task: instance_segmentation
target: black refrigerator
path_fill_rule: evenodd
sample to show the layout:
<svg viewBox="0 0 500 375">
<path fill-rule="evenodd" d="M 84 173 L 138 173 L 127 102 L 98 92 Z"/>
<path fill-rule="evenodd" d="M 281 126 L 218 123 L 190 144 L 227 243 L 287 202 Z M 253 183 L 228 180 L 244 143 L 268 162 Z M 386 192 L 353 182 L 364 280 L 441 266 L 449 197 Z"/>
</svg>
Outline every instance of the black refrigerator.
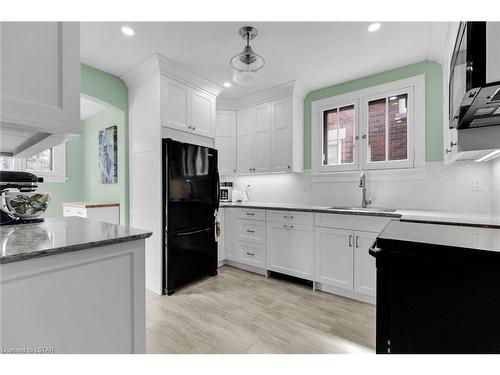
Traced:
<svg viewBox="0 0 500 375">
<path fill-rule="evenodd" d="M 164 227 L 163 278 L 163 288 L 164 294 L 171 295 L 179 288 L 199 279 L 217 274 L 217 246 L 215 230 L 215 216 L 219 206 L 219 176 L 217 168 L 217 150 L 211 148 L 175 141 L 171 139 L 162 139 L 163 158 L 163 174 L 162 178 L 163 192 L 163 223 Z"/>
</svg>

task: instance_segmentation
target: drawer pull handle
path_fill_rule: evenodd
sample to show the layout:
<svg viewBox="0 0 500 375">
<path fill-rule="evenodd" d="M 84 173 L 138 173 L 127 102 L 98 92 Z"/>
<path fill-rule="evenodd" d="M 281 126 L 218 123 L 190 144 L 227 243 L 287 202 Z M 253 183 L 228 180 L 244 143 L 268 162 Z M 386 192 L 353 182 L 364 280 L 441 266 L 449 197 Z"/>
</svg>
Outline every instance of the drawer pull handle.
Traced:
<svg viewBox="0 0 500 375">
<path fill-rule="evenodd" d="M 287 219 L 294 219 L 294 216 L 284 215 L 284 218 Z"/>
<path fill-rule="evenodd" d="M 289 229 L 293 229 L 294 227 L 295 226 L 291 225 L 284 224 L 283 227 Z"/>
<path fill-rule="evenodd" d="M 349 235 L 349 247 L 352 247 L 352 235 Z"/>
<path fill-rule="evenodd" d="M 249 233 L 255 233 L 255 230 L 251 230 L 247 229 L 246 232 Z"/>
<path fill-rule="evenodd" d="M 246 254 L 249 256 L 255 256 L 255 253 L 252 253 L 247 251 Z"/>
<path fill-rule="evenodd" d="M 359 248 L 359 236 L 356 236 L 355 243 L 356 248 Z"/>
<path fill-rule="evenodd" d="M 246 212 L 246 215 L 249 216 L 253 216 L 256 214 L 252 212 Z"/>
</svg>

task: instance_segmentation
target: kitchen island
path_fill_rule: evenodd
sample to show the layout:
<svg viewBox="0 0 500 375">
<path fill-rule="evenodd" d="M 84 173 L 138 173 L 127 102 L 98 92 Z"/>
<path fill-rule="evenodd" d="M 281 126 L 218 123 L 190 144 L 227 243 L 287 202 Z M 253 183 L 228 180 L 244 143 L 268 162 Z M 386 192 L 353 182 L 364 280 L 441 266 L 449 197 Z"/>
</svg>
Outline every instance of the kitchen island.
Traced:
<svg viewBox="0 0 500 375">
<path fill-rule="evenodd" d="M 123 226 L 76 217 L 46 219 L 43 223 L 0 226 L 0 235 L 2 243 L 0 261 L 0 290 L 1 294 L 0 329 L 1 350 L 5 353 L 29 352 L 56 353 L 145 353 L 145 241 L 152 233 Z"/>
<path fill-rule="evenodd" d="M 500 282 L 500 228 L 407 222 L 392 220 L 377 238 L 376 245 L 369 252 L 376 258 L 377 276 L 377 353 L 500 353 L 500 323 L 498 319 Z"/>
</svg>

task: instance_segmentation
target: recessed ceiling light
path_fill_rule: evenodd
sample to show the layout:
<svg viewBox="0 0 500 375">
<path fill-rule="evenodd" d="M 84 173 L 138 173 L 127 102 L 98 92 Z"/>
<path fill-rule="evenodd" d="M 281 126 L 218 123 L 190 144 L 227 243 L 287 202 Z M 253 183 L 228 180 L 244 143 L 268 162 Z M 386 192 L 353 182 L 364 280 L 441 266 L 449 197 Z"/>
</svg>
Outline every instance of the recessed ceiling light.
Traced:
<svg viewBox="0 0 500 375">
<path fill-rule="evenodd" d="M 125 35 L 129 36 L 133 36 L 135 33 L 134 29 L 131 29 L 133 28 L 127 26 L 123 26 L 121 29 L 122 33 Z"/>
<path fill-rule="evenodd" d="M 380 29 L 381 25 L 380 23 L 376 22 L 377 23 L 373 23 L 369 25 L 368 30 L 370 32 L 374 32 Z"/>
<path fill-rule="evenodd" d="M 229 88 L 233 85 L 229 82 L 224 82 L 223 85 L 225 88 Z"/>
</svg>

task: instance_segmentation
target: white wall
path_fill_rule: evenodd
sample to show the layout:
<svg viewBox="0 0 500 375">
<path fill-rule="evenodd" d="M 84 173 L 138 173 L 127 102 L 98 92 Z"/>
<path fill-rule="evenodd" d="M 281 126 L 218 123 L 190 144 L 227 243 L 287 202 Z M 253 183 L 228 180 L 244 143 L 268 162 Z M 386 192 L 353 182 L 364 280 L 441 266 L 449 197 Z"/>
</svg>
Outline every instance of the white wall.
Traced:
<svg viewBox="0 0 500 375">
<path fill-rule="evenodd" d="M 490 161 L 491 165 L 491 209 L 492 213 L 500 214 L 500 158 Z"/>
<path fill-rule="evenodd" d="M 494 187 L 491 182 L 493 173 L 491 163 L 457 162 L 447 167 L 441 162 L 427 162 L 425 179 L 401 181 L 368 181 L 368 194 L 371 198 L 374 206 L 403 209 L 416 209 L 437 210 L 468 213 L 491 213 L 492 189 L 497 189 L 495 198 L 498 210 L 500 210 L 500 161 L 495 167 L 497 183 Z M 235 177 L 222 180 L 233 180 L 237 189 L 244 190 L 247 184 L 251 185 L 249 197 L 251 201 L 283 203 L 298 203 L 334 206 L 359 206 L 361 202 L 361 190 L 356 182 L 310 182 L 309 170 L 302 174 L 286 174 L 245 176 Z M 477 179 L 480 183 L 482 191 L 472 191 L 472 179 Z"/>
</svg>

